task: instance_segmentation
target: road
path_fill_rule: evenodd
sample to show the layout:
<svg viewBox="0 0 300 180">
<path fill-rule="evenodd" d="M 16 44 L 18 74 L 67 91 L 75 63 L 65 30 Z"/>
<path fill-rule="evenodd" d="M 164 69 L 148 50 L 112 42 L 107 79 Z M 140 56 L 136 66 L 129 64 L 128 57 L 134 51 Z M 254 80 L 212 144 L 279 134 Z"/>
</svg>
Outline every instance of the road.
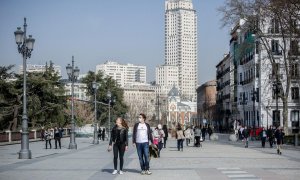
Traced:
<svg viewBox="0 0 300 180">
<path fill-rule="evenodd" d="M 300 150 L 296 148 L 286 146 L 282 155 L 277 155 L 275 148 L 271 149 L 267 146 L 267 148 L 261 148 L 259 142 L 250 142 L 249 148 L 244 148 L 242 142 L 229 142 L 227 135 L 220 135 L 219 141 L 208 141 L 204 142 L 202 148 L 190 147 L 184 147 L 183 152 L 177 150 L 176 145 L 176 141 L 173 139 L 168 140 L 167 147 L 161 151 L 161 158 L 151 160 L 150 164 L 150 168 L 153 173 L 152 175 L 140 175 L 138 158 L 135 150 L 131 145 L 125 156 L 125 162 L 124 166 L 125 174 L 121 175 L 111 175 L 113 168 L 112 158 L 113 158 L 112 152 L 107 152 L 107 141 L 101 142 L 97 145 L 91 144 L 92 139 L 86 138 L 77 138 L 78 150 L 67 150 L 69 138 L 63 139 L 63 145 L 62 149 L 44 149 L 44 142 L 30 142 L 30 148 L 32 152 L 33 158 L 29 160 L 23 160 L 17 159 L 17 153 L 20 149 L 20 144 L 0 146 L 0 179 L 6 180 L 55 179 L 72 179 L 76 180 L 113 179 L 186 179 L 191 180 L 195 179 L 212 180 L 216 179 L 220 180 L 233 179 L 272 179 L 285 180 L 289 179 L 294 180 L 299 179 L 300 173 Z"/>
</svg>

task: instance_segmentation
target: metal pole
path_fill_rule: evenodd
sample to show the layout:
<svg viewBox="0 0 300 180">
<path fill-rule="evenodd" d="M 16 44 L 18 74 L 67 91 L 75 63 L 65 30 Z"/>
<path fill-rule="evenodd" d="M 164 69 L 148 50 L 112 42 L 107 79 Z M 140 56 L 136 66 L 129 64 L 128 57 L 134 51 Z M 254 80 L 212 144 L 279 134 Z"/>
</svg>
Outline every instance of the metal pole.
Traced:
<svg viewBox="0 0 300 180">
<path fill-rule="evenodd" d="M 31 159 L 31 152 L 29 149 L 29 137 L 28 126 L 27 107 L 26 88 L 26 63 L 27 55 L 26 36 L 26 29 L 27 25 L 26 22 L 26 18 L 24 18 L 24 31 L 23 44 L 21 48 L 24 48 L 22 49 L 23 61 L 23 106 L 22 123 L 21 142 L 21 149 L 19 153 L 19 159 Z"/>
<path fill-rule="evenodd" d="M 276 127 L 279 126 L 280 122 L 278 125 L 278 113 L 279 115 L 278 110 L 278 84 L 277 83 L 279 81 L 275 80 L 277 81 L 276 83 L 275 89 L 276 88 L 275 92 L 276 90 L 275 94 L 276 98 L 275 96 L 276 100 L 276 113 L 274 114 L 276 114 L 275 118 L 276 116 L 275 121 L 275 125 Z"/>
<path fill-rule="evenodd" d="M 159 101 L 159 95 L 157 95 L 157 99 L 158 113 L 158 123 L 160 123 L 160 113 L 159 115 L 160 111 L 159 106 L 160 106 Z"/>
<path fill-rule="evenodd" d="M 108 134 L 108 139 L 110 139 L 110 118 L 111 114 L 110 116 L 110 110 L 111 98 L 109 100 L 109 106 L 108 104 L 109 110 L 109 123 L 108 121 L 109 125 Z"/>
<path fill-rule="evenodd" d="M 253 97 L 252 96 L 253 103 L 253 134 L 255 138 L 256 136 L 255 128 L 257 128 L 255 126 L 256 122 L 255 124 L 256 118 L 255 113 L 256 115 L 255 110 L 255 89 L 253 86 L 253 95 L 252 93 Z"/>
<path fill-rule="evenodd" d="M 95 109 L 94 111 L 95 115 L 94 124 L 94 137 L 93 144 L 99 144 L 99 142 L 97 136 L 97 103 L 96 99 L 97 89 L 96 81 L 95 83 L 95 87 L 94 91 L 95 89 L 94 96 L 94 105 Z"/>
<path fill-rule="evenodd" d="M 70 140 L 69 149 L 77 149 L 77 145 L 75 141 L 75 129 L 74 112 L 74 83 L 75 79 L 74 72 L 74 56 L 72 56 L 72 68 L 71 79 L 72 83 L 71 88 L 71 94 L 72 98 L 71 105 L 71 127 Z"/>
</svg>

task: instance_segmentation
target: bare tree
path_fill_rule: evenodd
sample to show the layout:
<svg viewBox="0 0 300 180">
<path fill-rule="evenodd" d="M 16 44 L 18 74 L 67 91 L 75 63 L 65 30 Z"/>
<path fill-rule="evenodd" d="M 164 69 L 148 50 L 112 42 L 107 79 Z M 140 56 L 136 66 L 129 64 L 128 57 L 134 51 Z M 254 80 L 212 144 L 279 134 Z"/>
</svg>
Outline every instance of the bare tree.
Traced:
<svg viewBox="0 0 300 180">
<path fill-rule="evenodd" d="M 218 9 L 223 15 L 222 21 L 224 26 L 229 25 L 235 25 L 240 19 L 244 19 L 246 22 L 243 28 L 250 30 L 252 34 L 254 34 L 259 43 L 260 49 L 267 52 L 266 58 L 261 59 L 264 61 L 268 61 L 273 67 L 277 64 L 282 65 L 275 71 L 273 71 L 274 82 L 279 86 L 280 92 L 280 99 L 282 100 L 283 112 L 283 124 L 285 132 L 288 132 L 288 102 L 291 86 L 291 82 L 293 78 L 292 73 L 295 63 L 298 63 L 299 59 L 298 58 L 299 52 L 298 48 L 299 44 L 300 32 L 298 24 L 300 20 L 300 0 L 226 0 L 224 5 Z M 274 54 L 274 50 L 272 46 L 272 40 L 276 39 L 281 41 L 276 45 L 280 48 L 276 51 L 280 53 L 281 57 L 278 59 L 278 54 Z M 283 76 L 280 75 L 282 72 Z"/>
</svg>

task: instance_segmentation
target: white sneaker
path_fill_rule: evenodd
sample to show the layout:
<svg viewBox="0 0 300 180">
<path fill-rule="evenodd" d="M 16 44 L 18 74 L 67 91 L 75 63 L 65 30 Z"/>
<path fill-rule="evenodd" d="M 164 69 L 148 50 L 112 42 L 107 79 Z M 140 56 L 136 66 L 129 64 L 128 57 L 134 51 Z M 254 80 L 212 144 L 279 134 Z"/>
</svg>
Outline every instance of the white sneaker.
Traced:
<svg viewBox="0 0 300 180">
<path fill-rule="evenodd" d="M 146 174 L 149 175 L 153 174 L 152 173 L 150 170 L 146 170 Z"/>
<path fill-rule="evenodd" d="M 121 169 L 119 172 L 120 175 L 124 174 L 124 173 Z"/>
<path fill-rule="evenodd" d="M 116 170 L 115 170 L 111 173 L 114 175 L 115 175 L 119 172 Z"/>
<path fill-rule="evenodd" d="M 141 175 L 145 175 L 146 173 L 143 169 L 141 172 Z"/>
</svg>

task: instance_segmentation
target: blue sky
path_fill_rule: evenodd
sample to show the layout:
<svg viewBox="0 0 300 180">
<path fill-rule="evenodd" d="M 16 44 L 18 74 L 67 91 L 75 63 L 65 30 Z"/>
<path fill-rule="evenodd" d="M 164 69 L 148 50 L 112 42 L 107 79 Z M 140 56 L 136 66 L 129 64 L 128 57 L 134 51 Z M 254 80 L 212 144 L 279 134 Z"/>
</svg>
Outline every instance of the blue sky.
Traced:
<svg viewBox="0 0 300 180">
<path fill-rule="evenodd" d="M 27 62 L 31 64 L 45 64 L 45 62 L 51 60 L 56 64 L 62 66 L 62 75 L 66 78 L 65 66 L 70 62 L 73 54 L 75 57 L 75 63 L 80 69 L 82 74 L 90 70 L 94 71 L 96 64 L 104 63 L 107 60 L 114 60 L 121 63 L 129 63 L 147 66 L 147 82 L 155 80 L 155 67 L 164 63 L 164 0 L 53 0 L 49 1 L 31 0 L 0 0 L 0 20 L 1 24 L 0 29 L 0 65 L 16 64 L 18 67 L 22 62 L 21 54 L 18 54 L 13 33 L 18 26 L 23 26 L 23 18 L 26 17 L 28 26 L 27 30 L 28 34 L 32 34 L 36 41 L 32 56 Z M 215 66 L 222 58 L 224 53 L 228 52 L 229 30 L 226 28 L 221 29 L 220 15 L 216 10 L 225 0 L 193 0 L 194 7 L 197 11 L 198 19 L 198 82 L 202 83 L 215 78 Z"/>
</svg>

